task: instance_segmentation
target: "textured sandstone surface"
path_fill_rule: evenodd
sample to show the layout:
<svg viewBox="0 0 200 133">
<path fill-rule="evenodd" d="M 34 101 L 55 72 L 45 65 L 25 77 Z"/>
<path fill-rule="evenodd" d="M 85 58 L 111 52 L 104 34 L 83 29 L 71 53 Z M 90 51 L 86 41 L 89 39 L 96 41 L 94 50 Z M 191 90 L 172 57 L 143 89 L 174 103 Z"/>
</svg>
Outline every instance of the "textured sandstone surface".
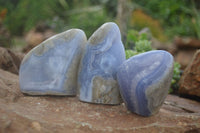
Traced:
<svg viewBox="0 0 200 133">
<path fill-rule="evenodd" d="M 9 49 L 1 47 L 0 48 L 0 68 L 4 70 L 9 71 L 15 74 L 18 74 L 19 70 L 19 68 L 21 61 L 23 57 L 23 54 L 19 53 L 15 53 Z"/>
<path fill-rule="evenodd" d="M 157 115 L 149 117 L 142 117 L 131 113 L 127 111 L 124 104 L 116 106 L 103 105 L 83 103 L 78 100 L 78 97 L 64 97 L 42 96 L 39 97 L 23 95 L 20 91 L 19 87 L 18 76 L 9 72 L 0 69 L 0 133 L 8 133 L 12 132 L 19 133 L 26 132 L 33 133 L 37 132 L 42 133 L 52 133 L 56 132 L 63 133 L 69 132 L 86 133 L 97 132 L 95 133 L 106 132 L 112 132 L 116 133 L 131 132 L 145 133 L 149 132 L 154 133 L 162 132 L 177 133 L 181 132 L 190 133 L 196 133 L 200 132 L 200 103 L 195 101 L 185 99 L 170 95 L 169 94 L 161 109 Z"/>
<path fill-rule="evenodd" d="M 188 95 L 192 95 L 200 97 L 200 50 L 198 50 L 193 57 L 192 61 L 190 63 L 185 70 L 180 80 L 179 85 L 180 83 L 179 93 Z"/>
</svg>

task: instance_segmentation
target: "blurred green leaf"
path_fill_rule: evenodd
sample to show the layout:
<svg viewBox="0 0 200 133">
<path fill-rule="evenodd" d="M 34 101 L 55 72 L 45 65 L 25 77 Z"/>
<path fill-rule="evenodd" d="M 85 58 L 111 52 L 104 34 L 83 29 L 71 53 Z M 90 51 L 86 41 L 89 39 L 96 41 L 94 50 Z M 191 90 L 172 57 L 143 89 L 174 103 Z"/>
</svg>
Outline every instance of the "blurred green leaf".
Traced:
<svg viewBox="0 0 200 133">
<path fill-rule="evenodd" d="M 144 52 L 151 51 L 152 49 L 151 42 L 147 40 L 140 40 L 136 42 L 135 49 L 136 51 L 141 53 Z"/>
</svg>

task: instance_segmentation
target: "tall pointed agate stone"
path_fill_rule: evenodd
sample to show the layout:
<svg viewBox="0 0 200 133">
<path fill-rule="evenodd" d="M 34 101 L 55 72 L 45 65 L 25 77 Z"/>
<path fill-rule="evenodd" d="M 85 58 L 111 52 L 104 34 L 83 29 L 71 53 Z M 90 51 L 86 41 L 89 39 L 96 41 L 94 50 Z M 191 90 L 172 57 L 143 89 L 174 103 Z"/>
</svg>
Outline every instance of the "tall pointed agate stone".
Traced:
<svg viewBox="0 0 200 133">
<path fill-rule="evenodd" d="M 169 53 L 165 51 L 160 50 L 156 50 L 134 56 L 124 62 L 120 67 L 118 71 L 117 76 L 118 82 L 120 86 L 120 91 L 123 99 L 127 107 L 130 111 L 138 114 L 144 116 L 150 116 L 158 112 L 166 97 L 170 86 L 173 73 L 173 56 Z"/>
<path fill-rule="evenodd" d="M 77 83 L 77 77 L 80 59 L 82 54 L 82 51 L 86 44 L 86 38 L 85 34 L 82 30 L 76 29 L 72 29 L 65 32 L 56 35 L 43 42 L 31 50 L 24 58 L 21 64 L 19 74 L 20 88 L 22 92 L 32 95 L 76 95 Z"/>
<path fill-rule="evenodd" d="M 80 64 L 79 78 L 80 98 L 81 101 L 94 103 L 105 104 L 119 104 L 121 101 L 118 84 L 116 80 L 116 73 L 118 69 L 118 68 L 125 60 L 125 54 L 123 45 L 121 41 L 121 37 L 120 32 L 118 26 L 114 23 L 110 22 L 104 24 L 98 29 L 97 29 L 89 39 Z"/>
</svg>

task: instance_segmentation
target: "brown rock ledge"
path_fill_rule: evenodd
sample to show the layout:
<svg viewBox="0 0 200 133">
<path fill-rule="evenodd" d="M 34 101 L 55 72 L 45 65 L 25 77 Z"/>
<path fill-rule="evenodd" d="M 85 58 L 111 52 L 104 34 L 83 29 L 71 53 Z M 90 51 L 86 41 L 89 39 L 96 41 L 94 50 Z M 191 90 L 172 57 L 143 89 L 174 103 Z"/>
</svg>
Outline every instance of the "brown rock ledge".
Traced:
<svg viewBox="0 0 200 133">
<path fill-rule="evenodd" d="M 195 54 L 192 59 L 192 60 L 185 70 L 179 82 L 179 92 L 180 94 L 191 95 L 200 97 L 200 50 L 197 50 Z"/>
<path fill-rule="evenodd" d="M 46 133 L 57 132 L 61 133 L 72 132 L 82 133 L 101 132 L 113 132 L 117 133 L 128 132 L 134 132 L 145 133 L 149 132 L 153 133 L 162 132 L 177 133 L 181 132 L 190 133 L 200 133 L 200 103 L 198 102 L 186 99 L 180 98 L 176 96 L 168 95 L 166 100 L 159 113 L 154 116 L 150 117 L 142 117 L 131 113 L 127 110 L 123 104 L 116 106 L 101 105 L 84 103 L 80 102 L 77 97 L 53 97 L 48 96 L 36 97 L 23 95 L 20 91 L 19 88 L 18 76 L 9 72 L 0 69 L 0 132 L 5 133 L 15 132 L 16 133 L 26 132 L 33 133 L 37 132 Z"/>
<path fill-rule="evenodd" d="M 0 69 L 1 69 L 11 72 L 15 74 L 18 74 L 21 61 L 22 60 L 24 55 L 22 53 L 18 53 L 14 52 L 11 50 L 6 48 L 0 47 Z"/>
</svg>

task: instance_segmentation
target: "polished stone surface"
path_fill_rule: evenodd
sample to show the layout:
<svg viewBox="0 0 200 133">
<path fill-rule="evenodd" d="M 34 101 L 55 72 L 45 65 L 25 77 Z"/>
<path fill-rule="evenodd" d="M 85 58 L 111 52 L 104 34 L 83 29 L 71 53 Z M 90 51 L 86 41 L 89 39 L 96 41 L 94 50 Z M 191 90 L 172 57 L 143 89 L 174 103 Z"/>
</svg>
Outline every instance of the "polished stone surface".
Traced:
<svg viewBox="0 0 200 133">
<path fill-rule="evenodd" d="M 119 92 L 119 87 L 116 78 L 116 73 L 118 69 L 118 68 L 125 60 L 125 56 L 124 47 L 122 43 L 121 38 L 120 32 L 118 26 L 114 23 L 111 22 L 103 24 L 99 29 L 97 29 L 89 39 L 81 61 L 79 75 L 79 81 L 80 99 L 81 101 L 94 103 L 105 104 L 119 104 L 121 101 L 120 93 Z"/>
<path fill-rule="evenodd" d="M 32 95 L 76 95 L 77 83 L 77 77 L 79 64 L 84 46 L 85 47 L 87 40 L 85 34 L 82 30 L 76 29 L 72 29 L 65 32 L 56 35 L 48 39 L 37 46 L 30 51 L 24 58 L 21 64 L 19 74 L 20 88 L 22 92 Z"/>
<path fill-rule="evenodd" d="M 158 112 L 166 97 L 170 86 L 173 73 L 173 56 L 169 53 L 165 51 L 159 50 L 156 50 L 152 51 L 137 55 L 132 57 L 123 63 L 120 67 L 117 74 L 117 79 L 120 86 L 120 91 L 123 99 L 127 107 L 130 111 L 138 114 L 144 116 L 150 116 Z"/>
</svg>

